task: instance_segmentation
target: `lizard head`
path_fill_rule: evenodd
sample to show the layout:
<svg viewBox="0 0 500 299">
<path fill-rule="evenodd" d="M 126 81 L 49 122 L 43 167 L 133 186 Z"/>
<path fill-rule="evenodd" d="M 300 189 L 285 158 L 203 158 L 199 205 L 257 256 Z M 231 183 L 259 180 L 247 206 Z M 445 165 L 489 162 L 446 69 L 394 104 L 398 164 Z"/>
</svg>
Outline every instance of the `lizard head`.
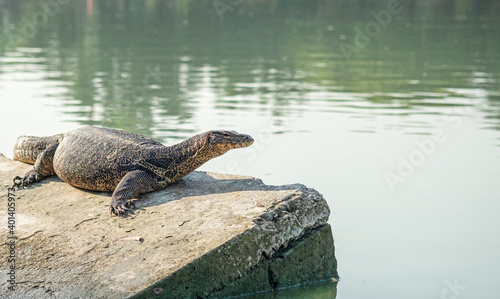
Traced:
<svg viewBox="0 0 500 299">
<path fill-rule="evenodd" d="M 216 130 L 207 132 L 206 139 L 206 146 L 213 150 L 222 154 L 232 149 L 238 148 L 242 148 L 250 146 L 255 140 L 250 136 L 245 134 L 241 134 L 234 131 Z"/>
</svg>

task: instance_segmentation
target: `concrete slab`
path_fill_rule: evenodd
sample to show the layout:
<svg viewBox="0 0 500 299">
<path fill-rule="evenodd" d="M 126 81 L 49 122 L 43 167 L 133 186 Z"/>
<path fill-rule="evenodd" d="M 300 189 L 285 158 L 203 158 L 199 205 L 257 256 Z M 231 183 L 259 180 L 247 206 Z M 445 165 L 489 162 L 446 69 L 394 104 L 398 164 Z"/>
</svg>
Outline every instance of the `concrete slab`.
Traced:
<svg viewBox="0 0 500 299">
<path fill-rule="evenodd" d="M 0 295 L 12 298 L 183 298 L 228 297 L 338 278 L 331 230 L 327 222 L 330 211 L 324 198 L 316 191 L 299 184 L 269 187 L 256 178 L 200 172 L 194 172 L 179 182 L 163 190 L 141 196 L 136 203 L 137 209 L 135 215 L 128 217 L 111 217 L 109 211 L 110 193 L 88 191 L 70 186 L 54 176 L 43 180 L 26 189 L 16 190 L 11 197 L 15 199 L 15 234 L 11 236 L 7 227 L 8 209 L 8 189 L 16 175 L 24 175 L 32 166 L 5 158 L 0 153 L 0 192 L 1 240 L 3 256 L 7 257 L 14 247 L 15 263 L 15 291 L 8 291 L 11 276 L 7 275 L 14 264 L 4 257 L 0 261 Z"/>
</svg>

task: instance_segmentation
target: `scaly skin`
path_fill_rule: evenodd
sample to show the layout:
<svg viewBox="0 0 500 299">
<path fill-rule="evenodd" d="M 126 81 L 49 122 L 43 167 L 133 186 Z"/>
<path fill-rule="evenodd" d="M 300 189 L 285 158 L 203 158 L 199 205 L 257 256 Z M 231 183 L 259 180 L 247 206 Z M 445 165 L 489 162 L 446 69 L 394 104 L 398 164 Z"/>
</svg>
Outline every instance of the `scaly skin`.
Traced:
<svg viewBox="0 0 500 299">
<path fill-rule="evenodd" d="M 252 144 L 253 140 L 250 136 L 230 131 L 210 131 L 197 135 L 178 144 L 171 146 L 165 146 L 153 139 L 134 133 L 106 128 L 88 126 L 65 133 L 49 137 L 20 136 L 14 148 L 14 160 L 34 164 L 34 169 L 28 172 L 21 181 L 21 186 L 26 186 L 38 181 L 47 176 L 56 174 L 64 181 L 74 186 L 90 190 L 103 191 L 114 191 L 110 207 L 111 213 L 118 215 L 122 215 L 130 211 L 129 207 L 134 206 L 132 200 L 141 194 L 162 189 L 179 180 L 209 160 L 225 153 L 231 149 L 246 147 Z"/>
</svg>

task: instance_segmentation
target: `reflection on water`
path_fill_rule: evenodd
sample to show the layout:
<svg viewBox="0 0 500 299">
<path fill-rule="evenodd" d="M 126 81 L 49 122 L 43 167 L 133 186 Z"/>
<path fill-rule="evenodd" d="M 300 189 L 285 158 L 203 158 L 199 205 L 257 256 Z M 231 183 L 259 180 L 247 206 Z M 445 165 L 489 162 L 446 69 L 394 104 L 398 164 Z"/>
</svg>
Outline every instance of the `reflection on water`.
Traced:
<svg viewBox="0 0 500 299">
<path fill-rule="evenodd" d="M 488 127 L 498 128 L 499 108 L 498 71 L 500 56 L 499 39 L 492 39 L 498 28 L 494 20 L 494 1 L 475 2 L 473 10 L 461 10 L 458 4 L 452 10 L 445 0 L 435 5 L 418 4 L 414 1 L 401 3 L 402 12 L 388 19 L 394 26 L 379 27 L 376 37 L 363 36 L 356 30 L 376 20 L 372 13 L 387 10 L 383 2 L 352 6 L 342 2 L 265 2 L 257 4 L 244 2 L 232 11 L 224 11 L 222 23 L 211 3 L 163 1 L 80 1 L 55 7 L 43 14 L 42 5 L 33 0 L 22 4 L 16 1 L 4 1 L 1 14 L 3 27 L 0 67 L 2 81 L 19 79 L 50 82 L 51 87 L 44 96 L 59 98 L 73 122 L 119 127 L 164 139 L 188 137 L 199 129 L 192 120 L 201 109 L 210 109 L 221 115 L 235 109 L 254 113 L 271 113 L 277 117 L 299 117 L 304 110 L 316 110 L 369 118 L 375 123 L 381 118 L 391 120 L 380 127 L 353 128 L 352 131 L 403 130 L 409 134 L 428 134 L 428 115 L 447 112 L 450 107 L 474 107 L 484 110 Z M 368 37 L 368 47 L 358 42 Z M 344 53 L 353 46 L 357 51 Z M 460 19 L 469 16 L 466 23 Z"/>
<path fill-rule="evenodd" d="M 453 0 L 419 1 L 403 1 L 391 8 L 392 1 L 232 1 L 229 7 L 218 7 L 211 1 L 101 1 L 97 0 L 75 1 L 60 5 L 52 1 L 26 1 L 4 0 L 0 2 L 0 94 L 2 111 L 22 111 L 21 115 L 4 117 L 10 124 L 20 118 L 26 127 L 21 134 L 28 134 L 37 127 L 91 124 L 125 129 L 154 137 L 168 144 L 187 138 L 214 125 L 231 128 L 272 128 L 272 133 L 285 135 L 281 140 L 289 155 L 298 144 L 315 144 L 297 151 L 303 153 L 322 148 L 316 144 L 324 142 L 329 151 L 308 155 L 306 162 L 321 165 L 336 158 L 330 154 L 333 147 L 339 156 L 348 157 L 353 149 L 342 149 L 342 145 L 366 135 L 388 138 L 387 145 L 377 155 L 366 151 L 370 164 L 399 141 L 386 134 L 427 136 L 443 124 L 470 119 L 479 123 L 478 129 L 469 135 L 480 136 L 485 131 L 496 137 L 493 146 L 500 146 L 500 41 L 498 37 L 500 5 L 495 1 Z M 294 297 L 303 294 L 317 298 L 330 298 L 336 295 L 336 287 L 326 286 L 302 290 Z M 11 149 L 9 130 L 0 142 L 0 152 L 9 154 Z M 310 176 L 318 180 L 330 180 L 330 174 L 318 167 Z M 270 160 L 280 160 L 283 150 L 272 156 L 273 143 L 265 149 Z M 336 161 L 335 168 L 347 176 L 352 167 Z M 344 291 L 351 294 L 357 287 L 345 282 Z M 491 176 L 482 181 L 498 179 L 498 173 L 491 167 Z M 361 150 L 371 137 L 366 137 L 355 150 Z M 492 193 L 497 183 L 491 182 L 485 189 Z M 348 254 L 338 264 L 350 265 Z M 333 134 L 343 142 L 328 141 Z M 480 156 L 492 151 L 483 147 Z M 313 141 L 306 141 L 309 136 L 320 136 Z M 338 272 L 349 273 L 349 266 Z M 352 195 L 350 191 L 342 195 L 347 198 Z M 475 180 L 472 173 L 466 181 Z M 371 191 L 365 197 L 376 197 Z M 362 154 L 355 159 L 362 161 Z"/>
<path fill-rule="evenodd" d="M 305 298 L 326 299 L 335 299 L 337 295 L 337 283 L 321 283 L 307 286 L 303 286 L 295 288 L 283 290 L 279 292 L 264 293 L 246 297 L 244 298 L 255 299 L 301 299 Z"/>
</svg>

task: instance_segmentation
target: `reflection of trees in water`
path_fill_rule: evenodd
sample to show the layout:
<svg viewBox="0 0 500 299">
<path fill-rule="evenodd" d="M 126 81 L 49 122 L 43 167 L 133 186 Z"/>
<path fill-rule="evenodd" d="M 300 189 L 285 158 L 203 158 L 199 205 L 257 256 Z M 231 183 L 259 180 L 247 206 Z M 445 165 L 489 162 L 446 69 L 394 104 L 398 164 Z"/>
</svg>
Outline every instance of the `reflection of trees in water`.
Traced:
<svg viewBox="0 0 500 299">
<path fill-rule="evenodd" d="M 193 116 L 193 92 L 208 84 L 219 97 L 217 104 L 230 109 L 239 106 L 221 98 L 232 95 L 254 95 L 276 115 L 280 115 L 284 106 L 301 104 L 310 84 L 358 92 L 411 91 L 416 87 L 408 84 L 409 78 L 420 82 L 418 88 L 432 91 L 448 85 L 469 86 L 471 75 L 453 76 L 456 66 L 478 65 L 491 74 L 499 64 L 498 44 L 493 44 L 488 35 L 494 28 L 481 30 L 478 19 L 494 19 L 500 10 L 497 1 L 472 0 L 402 1 L 403 12 L 362 51 L 353 56 L 351 63 L 347 63 L 338 47 L 340 42 L 353 42 L 353 26 L 361 26 L 374 19 L 370 12 L 384 10 L 388 1 L 319 1 L 245 1 L 225 13 L 222 22 L 210 1 L 123 1 L 76 1 L 64 6 L 27 44 L 12 46 L 33 46 L 48 49 L 41 54 L 47 58 L 46 67 L 50 72 L 49 79 L 73 82 L 67 97 L 73 105 L 82 106 L 74 116 L 83 123 L 120 127 L 150 135 L 159 118 L 181 129 Z M 20 29 L 23 21 L 39 9 L 39 1 L 3 1 L 0 24 L 5 24 L 0 37 L 5 40 L 6 25 Z M 92 14 L 88 14 L 88 2 L 94 3 Z M 484 52 L 476 46 L 486 44 Z M 379 97 L 369 98 L 374 101 L 384 100 Z M 452 51 L 461 46 L 464 50 Z"/>
</svg>

